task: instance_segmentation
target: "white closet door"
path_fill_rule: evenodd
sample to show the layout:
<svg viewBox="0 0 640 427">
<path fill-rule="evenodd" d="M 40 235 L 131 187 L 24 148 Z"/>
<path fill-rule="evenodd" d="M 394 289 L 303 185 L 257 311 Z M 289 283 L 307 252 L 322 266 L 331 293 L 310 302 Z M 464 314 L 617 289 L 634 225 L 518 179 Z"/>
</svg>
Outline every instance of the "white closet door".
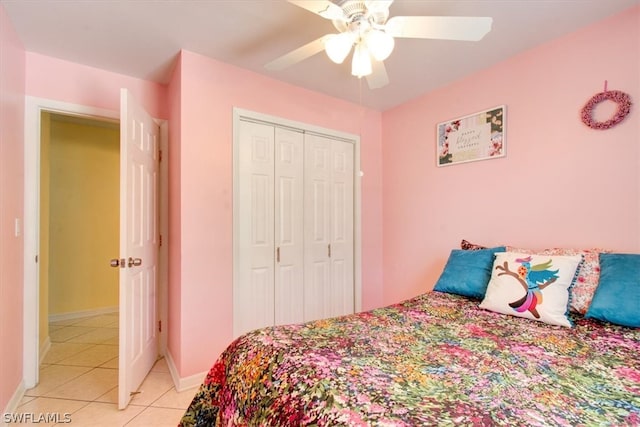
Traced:
<svg viewBox="0 0 640 427">
<path fill-rule="evenodd" d="M 354 309 L 354 159 L 354 149 L 353 144 L 333 139 L 331 143 L 331 223 L 331 252 L 330 256 L 331 270 L 331 280 L 330 293 L 326 307 L 328 316 L 332 317 L 352 313 Z"/>
<path fill-rule="evenodd" d="M 305 320 L 312 320 L 352 313 L 354 308 L 353 253 L 353 148 L 352 144 L 316 135 L 306 134 L 305 139 L 305 293 L 304 299 Z"/>
<path fill-rule="evenodd" d="M 303 161 L 303 136 L 302 132 L 275 127 L 275 241 L 276 251 L 275 274 L 275 295 L 274 300 L 275 324 L 281 324 L 298 323 L 303 321 L 304 275 L 304 258 L 303 187 L 304 174 Z"/>
<path fill-rule="evenodd" d="M 355 286 L 354 265 L 354 145 L 348 142 L 264 123 L 240 120 L 238 124 L 235 154 L 234 212 L 234 285 L 233 302 L 234 336 L 265 326 L 294 323 L 348 314 L 354 311 Z"/>
<path fill-rule="evenodd" d="M 304 302 L 304 321 L 326 318 L 325 299 L 330 284 L 331 268 L 329 260 L 329 246 L 331 238 L 330 223 L 331 214 L 330 207 L 331 173 L 330 161 L 331 157 L 331 147 L 330 140 L 320 136 L 305 134 L 305 219 L 305 244 L 304 257 L 305 261 Z"/>
<path fill-rule="evenodd" d="M 240 171 L 237 189 L 239 193 L 238 202 L 239 206 L 238 241 L 240 253 L 238 271 L 239 276 L 234 289 L 234 337 L 260 327 L 274 324 L 274 126 L 242 121 L 240 125 L 238 162 Z"/>
</svg>

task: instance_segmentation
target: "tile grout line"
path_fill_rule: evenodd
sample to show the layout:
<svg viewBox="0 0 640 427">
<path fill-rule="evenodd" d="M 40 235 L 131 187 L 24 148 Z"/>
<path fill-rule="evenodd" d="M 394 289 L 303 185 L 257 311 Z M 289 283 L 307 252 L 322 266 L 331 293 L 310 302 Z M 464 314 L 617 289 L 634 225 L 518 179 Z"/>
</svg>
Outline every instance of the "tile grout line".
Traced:
<svg viewBox="0 0 640 427">
<path fill-rule="evenodd" d="M 81 365 L 70 364 L 79 354 L 94 351 L 99 355 L 98 346 L 113 347 L 118 348 L 117 344 L 106 343 L 115 338 L 112 336 L 104 340 L 93 338 L 93 336 L 110 335 L 112 330 L 117 328 L 117 320 L 109 321 L 100 315 L 87 318 L 74 319 L 74 323 L 60 324 L 54 323 L 50 324 L 51 335 L 57 335 L 52 341 L 52 346 L 57 345 L 57 353 L 48 353 L 56 355 L 53 362 L 46 362 L 46 357 L 41 366 L 41 370 L 56 368 L 60 371 L 52 375 L 59 375 L 68 367 L 71 371 L 75 368 L 87 370 L 68 379 L 50 379 L 58 384 L 38 395 L 26 394 L 20 407 L 29 405 L 45 410 L 41 405 L 52 400 L 60 402 L 74 402 L 81 405 L 69 413 L 74 414 L 84 410 L 91 412 L 105 410 L 105 416 L 113 411 L 115 406 L 116 413 L 122 415 L 122 411 L 117 410 L 117 396 L 115 403 L 110 397 L 119 386 L 111 387 L 91 400 L 79 398 L 60 396 L 55 396 L 56 390 L 68 390 L 72 383 L 83 377 L 89 381 L 93 378 L 86 375 L 100 371 L 106 374 L 110 371 L 118 371 L 117 367 L 108 367 L 102 366 L 118 359 L 117 355 L 106 360 L 91 363 L 93 355 L 89 353 L 85 354 L 87 361 L 83 363 L 81 359 L 77 360 Z M 146 390 L 153 395 L 154 391 L 161 392 L 152 400 L 143 404 L 132 402 L 128 406 L 142 409 L 131 418 L 127 420 L 123 419 L 121 426 L 130 425 L 140 425 L 139 422 L 146 422 L 148 417 L 166 416 L 167 412 L 161 411 L 170 411 L 177 415 L 187 409 L 190 399 L 182 405 L 182 397 L 173 397 L 171 393 L 179 394 L 172 383 L 167 390 L 162 391 L 157 388 L 165 389 L 166 385 L 161 378 L 170 373 L 165 367 L 154 365 L 140 387 L 142 391 L 147 381 Z M 64 351 L 64 344 L 73 344 L 78 346 L 78 351 Z M 155 363 L 165 360 L 161 356 Z M 38 386 L 43 386 L 43 376 Z M 80 327 L 84 332 L 77 334 Z M 158 404 L 163 398 L 168 400 Z M 78 342 L 78 340 L 86 340 L 89 342 Z M 98 355 L 93 360 L 99 360 Z"/>
</svg>

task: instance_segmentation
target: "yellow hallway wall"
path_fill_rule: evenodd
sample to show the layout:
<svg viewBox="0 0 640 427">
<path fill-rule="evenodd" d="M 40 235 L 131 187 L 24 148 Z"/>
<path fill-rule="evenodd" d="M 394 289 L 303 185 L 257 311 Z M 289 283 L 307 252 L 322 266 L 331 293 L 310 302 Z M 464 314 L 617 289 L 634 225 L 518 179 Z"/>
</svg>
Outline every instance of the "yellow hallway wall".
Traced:
<svg viewBox="0 0 640 427">
<path fill-rule="evenodd" d="M 49 154 L 51 130 L 50 128 L 51 118 L 51 114 L 42 112 L 41 119 L 40 178 L 40 226 L 39 259 L 38 263 L 39 267 L 39 346 L 41 354 L 45 344 L 46 340 L 49 336 L 49 279 L 48 275 L 49 267 L 49 227 L 50 213 L 49 204 L 50 196 L 49 192 L 50 172 L 50 161 Z"/>
<path fill-rule="evenodd" d="M 119 128 L 117 124 L 104 123 L 54 115 L 51 121 L 50 156 L 49 285 L 49 315 L 52 316 L 118 307 L 118 269 L 109 267 L 109 260 L 119 254 Z"/>
</svg>

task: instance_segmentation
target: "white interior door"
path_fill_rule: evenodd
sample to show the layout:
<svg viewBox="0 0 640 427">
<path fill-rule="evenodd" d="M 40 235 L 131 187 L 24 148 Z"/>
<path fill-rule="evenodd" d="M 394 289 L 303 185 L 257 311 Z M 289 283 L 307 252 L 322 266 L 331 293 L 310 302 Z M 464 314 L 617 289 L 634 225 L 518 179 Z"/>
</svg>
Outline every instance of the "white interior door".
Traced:
<svg viewBox="0 0 640 427">
<path fill-rule="evenodd" d="M 154 364 L 158 353 L 157 307 L 158 219 L 158 186 L 159 126 L 153 119 L 132 97 L 125 88 L 121 90 L 120 146 L 121 159 L 120 168 L 120 268 L 119 281 L 120 305 L 119 370 L 119 388 L 118 407 L 123 410 Z"/>
<path fill-rule="evenodd" d="M 305 197 L 304 216 L 305 226 L 304 249 L 305 276 L 304 285 L 305 290 L 304 304 L 305 322 L 329 317 L 326 297 L 330 296 L 331 267 L 330 260 L 331 226 L 331 140 L 325 137 L 314 135 L 305 135 Z"/>
<path fill-rule="evenodd" d="M 352 143 L 336 140 L 331 140 L 331 229 L 330 233 L 331 247 L 330 255 L 331 271 L 331 282 L 326 311 L 326 315 L 330 317 L 353 313 L 355 296 L 354 283 L 354 148 Z"/>
<path fill-rule="evenodd" d="M 275 127 L 275 159 L 274 163 L 275 179 L 274 197 L 275 201 L 275 243 L 276 247 L 274 312 L 276 325 L 302 322 L 304 318 L 304 255 L 303 190 L 304 169 L 303 158 L 303 132 Z"/>
<path fill-rule="evenodd" d="M 347 142 L 308 133 L 305 137 L 305 311 L 305 320 L 312 320 L 349 314 L 354 311 L 354 146 Z"/>
<path fill-rule="evenodd" d="M 274 126 L 242 121 L 239 130 L 239 141 L 238 166 L 241 172 L 238 177 L 238 243 L 240 252 L 238 273 L 233 295 L 234 336 L 265 326 L 274 324 L 274 161 Z"/>
<path fill-rule="evenodd" d="M 269 124 L 241 121 L 239 128 L 239 141 L 238 166 L 240 170 L 238 177 L 239 243 L 240 247 L 238 277 L 234 289 L 234 336 L 265 326 L 301 322 L 303 318 L 303 189 L 303 133 Z"/>
<path fill-rule="evenodd" d="M 234 277 L 233 310 L 234 338 L 250 330 L 266 326 L 295 323 L 351 313 L 360 306 L 356 296 L 359 290 L 359 247 L 356 243 L 359 213 L 359 192 L 355 172 L 359 163 L 357 142 L 317 133 L 297 124 L 238 115 L 234 119 Z"/>
</svg>

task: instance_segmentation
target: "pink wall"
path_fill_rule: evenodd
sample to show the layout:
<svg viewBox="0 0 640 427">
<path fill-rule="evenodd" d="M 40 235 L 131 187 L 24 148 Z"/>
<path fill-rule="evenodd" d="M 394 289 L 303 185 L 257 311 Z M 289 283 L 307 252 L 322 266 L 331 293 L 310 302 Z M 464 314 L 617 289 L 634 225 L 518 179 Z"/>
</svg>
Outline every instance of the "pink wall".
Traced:
<svg viewBox="0 0 640 427">
<path fill-rule="evenodd" d="M 159 84 L 103 70 L 34 53 L 26 52 L 26 85 L 27 95 L 86 106 L 110 110 L 119 111 L 120 105 L 120 88 L 127 88 L 133 95 L 147 110 L 154 117 L 164 119 L 168 117 L 166 101 L 166 87 Z"/>
<path fill-rule="evenodd" d="M 23 195 L 24 181 L 23 154 L 24 144 L 23 127 L 24 123 L 25 59 L 24 49 L 7 17 L 4 9 L 0 4 L 0 413 L 3 412 L 22 380 L 23 364 L 22 358 L 23 332 L 21 320 L 23 316 L 23 236 L 15 237 L 14 219 L 23 219 Z"/>
<path fill-rule="evenodd" d="M 170 144 L 168 156 L 169 190 L 169 227 L 168 246 L 169 256 L 168 323 L 167 345 L 176 365 L 181 366 L 181 344 L 180 339 L 181 323 L 181 295 L 180 291 L 182 258 L 181 235 L 181 184 L 182 180 L 181 173 L 181 103 L 181 65 L 179 60 L 175 67 L 167 92 L 168 97 L 167 101 L 169 112 L 169 138 Z"/>
<path fill-rule="evenodd" d="M 232 107 L 238 107 L 301 122 L 361 135 L 362 170 L 366 172 L 362 184 L 362 235 L 363 309 L 381 304 L 382 290 L 382 226 L 380 113 L 363 109 L 359 106 L 286 84 L 183 50 L 181 57 L 181 92 L 180 177 L 181 275 L 179 283 L 173 282 L 170 287 L 179 287 L 180 305 L 171 305 L 172 317 L 180 317 L 179 330 L 171 332 L 171 353 L 183 377 L 207 370 L 232 337 Z M 171 268 L 175 267 L 176 260 L 172 260 Z"/>
<path fill-rule="evenodd" d="M 169 141 L 171 141 L 169 151 L 169 244 L 169 283 L 168 296 L 169 302 L 168 309 L 169 333 L 167 338 L 167 346 L 176 366 L 180 366 L 182 362 L 182 352 L 177 350 L 181 347 L 182 325 L 182 298 L 180 285 L 182 274 L 182 207 L 181 196 L 182 174 L 182 157 L 181 153 L 182 141 L 182 98 L 181 93 L 182 65 L 179 60 L 174 69 L 168 89 L 168 98 L 170 123 L 169 130 Z"/>
<path fill-rule="evenodd" d="M 553 246 L 566 247 L 602 247 L 617 251 L 640 252 L 640 76 L 640 6 L 626 12 L 516 56 L 470 77 L 419 98 L 383 114 L 384 235 L 384 302 L 389 303 L 407 298 L 432 288 L 452 248 L 456 248 L 462 238 L 489 245 L 510 244 L 538 248 Z M 507 105 L 506 138 L 508 155 L 504 158 L 436 168 L 435 124 L 501 104 Z M 579 110 L 596 93 L 602 91 L 605 78 L 609 88 L 625 91 L 635 104 L 624 122 L 607 131 L 591 130 L 580 121 Z"/>
</svg>

